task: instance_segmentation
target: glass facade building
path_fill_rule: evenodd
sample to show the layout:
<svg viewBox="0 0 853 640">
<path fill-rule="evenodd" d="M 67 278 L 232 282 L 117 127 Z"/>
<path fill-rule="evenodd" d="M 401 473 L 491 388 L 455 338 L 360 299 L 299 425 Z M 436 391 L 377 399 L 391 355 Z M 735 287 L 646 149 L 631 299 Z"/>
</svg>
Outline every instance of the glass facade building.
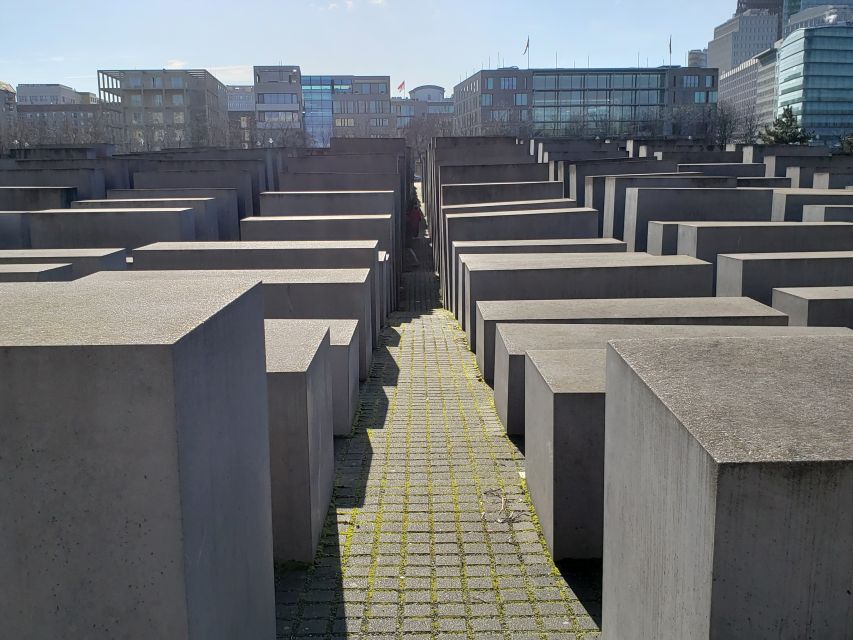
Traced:
<svg viewBox="0 0 853 640">
<path fill-rule="evenodd" d="M 781 113 L 784 108 L 791 107 L 805 129 L 813 133 L 818 141 L 832 143 L 853 131 L 853 27 L 843 26 L 831 26 L 799 30 L 786 37 L 778 52 L 778 98 L 777 113 Z"/>
<path fill-rule="evenodd" d="M 333 105 L 332 101 L 333 81 L 330 76 L 302 76 L 302 89 L 304 109 L 304 128 L 309 146 L 328 147 L 332 136 L 333 118 Z"/>
</svg>

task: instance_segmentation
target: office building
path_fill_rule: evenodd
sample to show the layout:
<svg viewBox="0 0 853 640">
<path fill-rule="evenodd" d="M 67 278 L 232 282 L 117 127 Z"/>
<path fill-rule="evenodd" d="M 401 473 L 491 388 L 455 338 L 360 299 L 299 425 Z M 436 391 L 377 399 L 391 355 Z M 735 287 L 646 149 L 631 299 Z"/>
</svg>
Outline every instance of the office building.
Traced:
<svg viewBox="0 0 853 640">
<path fill-rule="evenodd" d="M 260 139 L 257 134 L 254 85 L 233 85 L 226 87 L 227 97 L 228 135 L 228 146 L 234 148 L 241 148 L 246 149 L 256 146 Z"/>
<path fill-rule="evenodd" d="M 678 136 L 701 135 L 710 111 L 716 107 L 718 86 L 717 69 L 678 67 L 660 68 L 499 70 L 478 72 L 457 86 L 454 93 L 456 129 L 457 135 L 521 135 L 585 137 Z"/>
<path fill-rule="evenodd" d="M 445 89 L 437 85 L 424 85 L 409 91 L 409 98 L 391 98 L 391 111 L 394 117 L 395 128 L 399 131 L 411 127 L 413 122 L 421 122 L 430 123 L 442 131 L 441 135 L 450 135 L 452 131 L 453 115 L 454 111 L 453 98 L 445 98 Z M 440 126 L 446 123 L 446 127 Z"/>
<path fill-rule="evenodd" d="M 61 84 L 19 84 L 17 87 L 17 100 L 19 105 L 49 105 L 78 104 L 83 101 L 81 94 L 72 88 Z"/>
<path fill-rule="evenodd" d="M 853 0 L 784 0 L 783 15 L 784 24 L 787 25 L 790 19 L 797 13 L 810 9 L 822 6 L 830 5 L 841 6 L 853 6 Z"/>
<path fill-rule="evenodd" d="M 254 111 L 255 107 L 255 94 L 253 85 L 226 85 L 227 105 L 227 111 Z"/>
<path fill-rule="evenodd" d="M 853 131 L 853 35 L 853 27 L 844 25 L 821 27 L 797 30 L 784 39 L 779 49 L 778 62 L 778 113 L 790 106 L 803 127 L 814 134 L 817 141 L 832 144 Z"/>
<path fill-rule="evenodd" d="M 228 128 L 226 86 L 206 70 L 98 70 L 99 98 L 101 102 L 116 105 L 120 108 L 130 150 L 154 150 L 172 147 L 224 146 L 227 140 Z"/>
<path fill-rule="evenodd" d="M 10 84 L 0 81 L 0 154 L 12 145 L 16 124 L 17 107 L 16 102 L 16 93 L 14 88 Z"/>
<path fill-rule="evenodd" d="M 759 54 L 756 58 L 758 65 L 756 72 L 756 88 L 755 121 L 757 126 L 769 125 L 775 120 L 779 93 L 779 85 L 777 76 L 778 66 L 778 51 L 775 47 Z"/>
<path fill-rule="evenodd" d="M 300 67 L 295 65 L 280 65 L 276 66 L 254 66 L 253 105 L 255 128 L 255 144 L 279 146 L 301 146 L 304 140 L 303 129 L 303 106 L 302 75 Z M 247 117 L 251 122 L 251 116 L 244 115 L 240 118 Z M 242 136 L 246 137 L 246 131 L 244 127 Z"/>
<path fill-rule="evenodd" d="M 707 49 L 700 49 L 690 50 L 688 53 L 688 67 L 697 68 L 704 68 L 708 67 L 708 50 Z"/>
<path fill-rule="evenodd" d="M 738 0 L 736 15 L 744 14 L 749 11 L 766 11 L 777 17 L 777 38 L 781 37 L 783 26 L 784 0 Z"/>
<path fill-rule="evenodd" d="M 853 22 L 853 5 L 848 6 L 833 4 L 828 4 L 805 9 L 791 16 L 786 24 L 784 32 L 786 36 L 798 29 L 825 26 L 841 25 Z"/>
<path fill-rule="evenodd" d="M 708 66 L 719 69 L 720 73 L 724 73 L 738 66 L 752 57 L 771 47 L 778 38 L 779 32 L 779 17 L 766 10 L 749 9 L 742 14 L 738 14 L 715 29 L 714 38 L 708 45 Z"/>
</svg>

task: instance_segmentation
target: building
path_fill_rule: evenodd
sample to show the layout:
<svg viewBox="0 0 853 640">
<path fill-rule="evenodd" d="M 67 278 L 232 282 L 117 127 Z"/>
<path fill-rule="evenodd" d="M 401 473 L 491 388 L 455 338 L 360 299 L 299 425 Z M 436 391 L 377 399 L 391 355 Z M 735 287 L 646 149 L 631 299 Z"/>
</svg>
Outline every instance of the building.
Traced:
<svg viewBox="0 0 853 640">
<path fill-rule="evenodd" d="M 760 127 L 771 124 L 775 120 L 778 100 L 779 88 L 777 76 L 778 52 L 777 48 L 771 48 L 755 57 L 758 63 L 756 75 L 756 94 L 755 115 L 756 125 Z"/>
<path fill-rule="evenodd" d="M 791 16 L 786 24 L 784 32 L 786 36 L 798 29 L 825 26 L 839 25 L 853 22 L 853 6 L 833 5 L 823 5 L 805 9 Z"/>
<path fill-rule="evenodd" d="M 688 67 L 699 68 L 704 68 L 708 67 L 708 50 L 707 49 L 700 49 L 690 50 L 688 53 Z"/>
<path fill-rule="evenodd" d="M 17 114 L 16 93 L 14 88 L 10 84 L 0 81 L 0 153 L 2 153 L 11 146 L 14 139 L 14 134 L 17 122 Z"/>
<path fill-rule="evenodd" d="M 81 94 L 72 88 L 61 84 L 19 84 L 17 87 L 17 100 L 19 105 L 49 105 L 78 104 L 83 101 Z"/>
<path fill-rule="evenodd" d="M 499 70 L 478 72 L 457 86 L 454 92 L 456 129 L 458 135 L 498 135 L 594 137 L 662 136 L 702 136 L 707 125 L 709 112 L 714 109 L 718 98 L 718 73 L 716 69 L 679 67 L 656 68 Z"/>
<path fill-rule="evenodd" d="M 728 106 L 739 117 L 746 117 L 750 111 L 754 111 L 757 97 L 757 82 L 760 65 L 757 58 L 753 57 L 734 68 L 720 75 L 719 84 L 719 102 Z"/>
<path fill-rule="evenodd" d="M 742 14 L 752 10 L 766 11 L 773 15 L 777 16 L 777 38 L 781 37 L 783 28 L 784 0 L 738 0 L 736 15 Z"/>
<path fill-rule="evenodd" d="M 749 9 L 742 14 L 738 14 L 715 29 L 714 38 L 708 45 L 708 66 L 719 69 L 720 73 L 724 73 L 738 66 L 752 57 L 771 47 L 778 38 L 779 32 L 779 17 L 766 10 Z"/>
<path fill-rule="evenodd" d="M 256 130 L 254 144 L 282 146 L 296 145 L 300 146 L 304 143 L 302 74 L 299 65 L 279 65 L 277 66 L 254 66 L 253 107 Z"/>
<path fill-rule="evenodd" d="M 832 144 L 853 131 L 853 35 L 853 27 L 844 25 L 821 27 L 797 30 L 784 39 L 779 49 L 778 60 L 778 78 L 779 92 L 777 113 L 790 106 L 803 127 L 814 134 L 816 141 Z"/>
<path fill-rule="evenodd" d="M 784 0 L 783 15 L 783 22 L 786 26 L 791 18 L 796 14 L 803 11 L 821 6 L 831 5 L 840 6 L 853 6 L 853 0 Z"/>
<path fill-rule="evenodd" d="M 99 101 L 115 105 L 120 109 L 129 149 L 133 151 L 180 147 L 225 146 L 227 140 L 228 128 L 226 86 L 206 70 L 102 70 L 98 71 Z"/>
<path fill-rule="evenodd" d="M 248 149 L 257 145 L 261 138 L 257 135 L 254 85 L 227 85 L 228 147 Z"/>
<path fill-rule="evenodd" d="M 226 86 L 227 104 L 227 109 L 229 112 L 234 111 L 255 111 L 255 94 L 253 85 L 230 85 Z"/>
<path fill-rule="evenodd" d="M 449 135 L 452 131 L 452 126 L 454 109 L 453 98 L 445 98 L 445 89 L 437 85 L 424 85 L 409 91 L 409 98 L 391 98 L 391 111 L 394 117 L 395 128 L 399 131 L 409 128 L 413 122 L 447 123 L 447 128 L 438 126 L 442 131 L 442 135 Z"/>
</svg>

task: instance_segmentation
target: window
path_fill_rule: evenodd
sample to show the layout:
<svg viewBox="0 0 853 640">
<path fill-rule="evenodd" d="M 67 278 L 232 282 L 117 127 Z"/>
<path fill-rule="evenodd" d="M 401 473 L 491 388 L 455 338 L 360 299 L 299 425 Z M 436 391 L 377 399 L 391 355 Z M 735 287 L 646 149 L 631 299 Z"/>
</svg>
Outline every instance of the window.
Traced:
<svg viewBox="0 0 853 640">
<path fill-rule="evenodd" d="M 714 86 L 714 76 L 705 76 L 705 87 L 708 88 L 713 88 Z"/>
<path fill-rule="evenodd" d="M 138 107 L 142 106 L 142 96 L 138 94 L 134 94 L 130 96 L 130 102 L 131 106 Z"/>
<path fill-rule="evenodd" d="M 371 118 L 370 121 L 370 126 L 372 127 L 383 128 L 388 127 L 389 123 L 389 118 Z"/>
<path fill-rule="evenodd" d="M 397 128 L 406 128 L 410 126 L 412 120 L 412 116 L 399 116 L 396 120 Z"/>
<path fill-rule="evenodd" d="M 491 106 L 493 102 L 492 99 L 492 94 L 483 94 L 481 97 L 481 106 Z"/>
<path fill-rule="evenodd" d="M 528 95 L 523 93 L 515 94 L 514 104 L 517 106 L 528 106 Z"/>
<path fill-rule="evenodd" d="M 246 116 L 241 116 L 240 119 L 240 128 L 243 129 L 247 129 L 248 127 L 248 117 Z"/>
<path fill-rule="evenodd" d="M 130 76 L 128 80 L 129 87 L 133 89 L 142 89 L 142 80 L 141 76 Z"/>
<path fill-rule="evenodd" d="M 164 121 L 163 116 L 163 112 L 161 111 L 151 112 L 152 122 L 154 124 L 163 124 Z"/>
<path fill-rule="evenodd" d="M 162 89 L 163 87 L 163 78 L 160 76 L 155 76 L 152 80 L 152 87 L 155 89 Z"/>
<path fill-rule="evenodd" d="M 694 93 L 694 103 L 699 104 L 703 104 L 707 102 L 707 93 L 700 91 Z"/>
<path fill-rule="evenodd" d="M 517 79 L 514 77 L 502 77 L 500 80 L 500 88 L 503 90 L 515 90 L 517 87 Z"/>
<path fill-rule="evenodd" d="M 170 80 L 170 87 L 173 89 L 179 89 L 183 88 L 183 78 L 179 77 L 172 77 Z"/>
<path fill-rule="evenodd" d="M 496 109 L 491 112 L 491 121 L 496 122 L 508 122 L 510 118 L 509 117 L 509 110 L 504 110 Z"/>
<path fill-rule="evenodd" d="M 699 76 L 693 75 L 688 76 L 683 76 L 682 80 L 683 82 L 683 87 L 688 88 L 699 88 Z"/>
<path fill-rule="evenodd" d="M 716 91 L 710 91 L 708 95 L 708 102 L 714 104 L 718 103 L 718 92 Z"/>
<path fill-rule="evenodd" d="M 163 95 L 161 94 L 155 94 L 153 97 L 153 102 L 154 106 L 158 107 L 162 107 L 163 105 Z"/>
<path fill-rule="evenodd" d="M 141 125 L 143 122 L 142 112 L 132 112 L 131 115 L 131 120 L 132 124 L 137 125 Z"/>
<path fill-rule="evenodd" d="M 494 88 L 494 78 L 487 78 L 486 81 L 486 89 L 491 90 L 495 89 Z"/>
<path fill-rule="evenodd" d="M 294 93 L 259 93 L 257 96 L 257 104 L 297 104 L 297 95 Z"/>
<path fill-rule="evenodd" d="M 183 111 L 177 111 L 173 113 L 173 124 L 184 124 L 185 120 L 185 115 Z"/>
<path fill-rule="evenodd" d="M 352 118 L 336 118 L 334 122 L 336 127 L 355 127 L 355 120 Z"/>
<path fill-rule="evenodd" d="M 172 95 L 172 105 L 175 106 L 182 106 L 184 103 L 184 98 L 183 94 L 176 94 Z"/>
</svg>

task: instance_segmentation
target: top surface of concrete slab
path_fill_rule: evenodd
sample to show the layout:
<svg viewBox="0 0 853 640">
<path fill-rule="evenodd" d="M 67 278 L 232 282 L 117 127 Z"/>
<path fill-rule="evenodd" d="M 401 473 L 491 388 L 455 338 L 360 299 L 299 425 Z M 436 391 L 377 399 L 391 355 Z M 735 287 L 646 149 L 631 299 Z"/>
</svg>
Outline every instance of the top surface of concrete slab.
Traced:
<svg viewBox="0 0 853 640">
<path fill-rule="evenodd" d="M 160 242 L 147 245 L 134 250 L 133 252 L 175 250 L 201 251 L 214 250 L 226 250 L 230 251 L 241 250 L 306 250 L 329 249 L 378 249 L 378 241 L 372 240 L 356 240 L 316 241 L 233 241 L 211 242 Z"/>
<path fill-rule="evenodd" d="M 442 205 L 442 209 L 449 213 L 455 210 L 477 207 L 487 205 L 491 207 L 498 207 L 502 205 L 509 206 L 535 205 L 551 203 L 575 203 L 576 201 L 569 198 L 561 198 L 557 199 L 545 199 L 514 201 L 501 201 L 497 202 Z"/>
<path fill-rule="evenodd" d="M 303 323 L 297 326 L 286 320 L 265 320 L 266 367 L 268 373 L 280 373 L 303 372 L 308 369 L 323 341 L 329 333 L 328 327 L 311 323 Z"/>
<path fill-rule="evenodd" d="M 215 198 L 209 197 L 174 197 L 170 198 L 166 197 L 153 197 L 149 198 L 119 199 L 104 199 L 82 200 L 76 202 L 83 203 L 101 204 L 103 203 L 117 205 L 124 203 L 153 202 L 153 203 L 160 202 L 209 202 L 215 200 Z"/>
<path fill-rule="evenodd" d="M 472 241 L 453 241 L 453 246 L 458 250 L 463 250 L 467 248 L 490 247 L 540 246 L 571 246 L 588 244 L 595 245 L 623 245 L 623 242 L 612 238 L 598 238 L 578 239 L 567 238 L 563 239 L 546 239 L 524 240 L 494 240 Z"/>
<path fill-rule="evenodd" d="M 769 253 L 760 253 L 720 254 L 732 259 L 743 260 L 805 260 L 828 259 L 846 258 L 853 259 L 853 251 L 828 251 L 824 252 L 791 252 Z"/>
<path fill-rule="evenodd" d="M 543 379 L 554 393 L 601 393 L 605 388 L 606 377 L 605 372 L 606 351 L 602 349 L 580 349 L 576 350 L 536 350 L 528 351 L 526 355 L 536 367 Z"/>
<path fill-rule="evenodd" d="M 262 192 L 261 195 L 276 195 L 280 194 L 287 195 L 310 195 L 321 196 L 329 194 L 355 194 L 376 193 L 393 194 L 394 190 L 359 190 L 339 191 L 328 190 L 324 191 L 290 191 Z"/>
<path fill-rule="evenodd" d="M 253 283 L 222 278 L 214 282 L 201 280 L 170 283 L 169 288 L 138 281 L 115 281 L 84 284 L 86 279 L 71 283 L 49 283 L 0 285 L 0 345 L 9 346 L 138 345 L 165 345 L 174 343 L 253 287 Z"/>
<path fill-rule="evenodd" d="M 743 228 L 747 229 L 754 228 L 764 229 L 771 228 L 806 228 L 813 227 L 824 228 L 834 226 L 849 226 L 853 223 L 845 222 L 799 222 L 753 221 L 675 221 L 671 222 L 657 222 L 657 224 L 667 224 L 694 227 L 707 227 L 716 228 L 720 227 Z"/>
<path fill-rule="evenodd" d="M 30 212 L 32 214 L 56 214 L 83 215 L 101 213 L 139 213 L 150 214 L 160 212 L 172 213 L 183 212 L 192 212 L 193 210 L 189 208 L 176 208 L 172 207 L 154 208 L 136 208 L 128 207 L 126 208 L 80 208 L 58 209 L 49 209 Z"/>
<path fill-rule="evenodd" d="M 309 327 L 324 327 L 328 328 L 330 335 L 330 344 L 335 345 L 349 345 L 352 341 L 358 326 L 358 320 L 338 319 L 285 319 L 265 322 L 276 322 L 278 327 L 290 327 L 295 331 L 302 331 Z"/>
<path fill-rule="evenodd" d="M 527 181 L 505 182 L 489 182 L 467 183 L 446 183 L 442 184 L 442 187 L 466 187 L 489 186 L 501 186 L 531 184 L 552 184 L 558 181 L 544 180 L 539 181 Z"/>
<path fill-rule="evenodd" d="M 694 265 L 705 265 L 709 263 L 687 256 L 680 255 L 672 256 L 654 256 L 644 253 L 557 253 L 535 254 L 469 254 L 465 261 L 469 271 L 528 270 L 570 268 L 622 268 L 634 266 Z"/>
<path fill-rule="evenodd" d="M 374 214 L 370 215 L 356 214 L 351 215 L 311 215 L 289 216 L 267 216 L 259 217 L 245 218 L 240 222 L 247 223 L 253 223 L 275 221 L 287 222 L 308 221 L 337 221 L 350 222 L 362 220 L 365 221 L 381 221 L 385 220 L 390 221 L 392 218 L 392 214 Z"/>
<path fill-rule="evenodd" d="M 768 462 L 853 461 L 853 435 L 850 430 L 853 401 L 850 384 L 853 373 L 853 337 L 787 337 L 772 338 L 677 339 L 640 341 L 616 341 L 610 345 L 627 363 L 657 397 L 716 461 L 726 463 Z"/>
<path fill-rule="evenodd" d="M 99 272 L 80 280 L 80 282 L 144 280 L 187 280 L 196 281 L 212 278 L 237 279 L 250 282 L 263 282 L 269 284 L 287 284 L 364 283 L 370 279 L 370 269 L 257 269 L 255 270 L 140 270 Z"/>
<path fill-rule="evenodd" d="M 47 258 L 93 258 L 104 257 L 118 253 L 125 254 L 125 249 L 116 248 L 96 249 L 87 249 L 20 249 L 0 250 L 0 260 L 13 260 L 16 258 L 25 259 L 42 257 Z"/>
<path fill-rule="evenodd" d="M 69 268 L 71 264 L 55 263 L 29 263 L 21 264 L 9 263 L 0 264 L 0 273 L 32 273 L 50 271 L 55 269 L 62 270 Z"/>
<path fill-rule="evenodd" d="M 784 316 L 785 314 L 747 297 L 703 297 L 699 298 L 646 298 L 545 300 L 479 301 L 478 307 L 484 319 L 501 322 L 521 318 L 533 320 L 558 318 L 562 319 L 598 317 L 603 318 L 616 318 L 654 316 L 700 317 L 711 316 Z"/>
<path fill-rule="evenodd" d="M 779 288 L 775 291 L 780 291 L 786 294 L 810 300 L 825 300 L 838 299 L 843 300 L 853 298 L 853 286 L 839 286 L 835 287 L 805 287 Z"/>
<path fill-rule="evenodd" d="M 539 209 L 527 210 L 505 211 L 495 211 L 466 213 L 446 214 L 445 218 L 449 220 L 477 218 L 484 218 L 502 216 L 515 216 L 532 215 L 555 214 L 578 212 L 590 213 L 591 212 L 598 213 L 596 209 L 576 207 L 569 207 L 558 209 Z"/>
</svg>

